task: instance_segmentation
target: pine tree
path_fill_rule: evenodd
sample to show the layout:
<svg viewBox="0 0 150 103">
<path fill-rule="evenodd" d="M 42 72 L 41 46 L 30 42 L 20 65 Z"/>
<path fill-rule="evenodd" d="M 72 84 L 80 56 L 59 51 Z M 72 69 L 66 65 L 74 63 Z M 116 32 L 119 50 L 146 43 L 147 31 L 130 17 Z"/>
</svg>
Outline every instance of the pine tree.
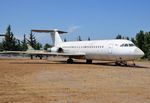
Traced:
<svg viewBox="0 0 150 103">
<path fill-rule="evenodd" d="M 14 46 L 15 44 L 15 49 L 13 50 L 17 51 L 21 51 L 22 50 L 21 43 L 19 39 L 17 39 L 16 38 L 15 42 Z"/>
<path fill-rule="evenodd" d="M 22 50 L 25 51 L 27 50 L 27 45 L 26 36 L 25 33 L 22 41 L 21 40 L 22 46 Z"/>
<path fill-rule="evenodd" d="M 29 45 L 33 47 L 34 49 L 39 50 L 40 50 L 41 47 L 42 49 L 42 44 L 38 42 L 37 41 L 35 37 L 32 33 L 32 31 L 29 35 L 29 39 L 27 39 Z"/>
<path fill-rule="evenodd" d="M 64 42 L 68 41 L 66 40 L 68 39 L 64 38 Z"/>
<path fill-rule="evenodd" d="M 11 32 L 11 26 L 9 25 L 6 31 L 5 38 L 4 37 L 2 44 L 3 42 L 3 48 L 4 50 L 8 50 L 9 52 L 9 50 L 14 51 L 19 49 L 17 47 L 16 49 L 16 44 L 17 42 L 15 37 L 14 36 L 13 32 Z"/>
<path fill-rule="evenodd" d="M 36 39 L 34 35 L 33 36 L 32 31 L 29 35 L 29 39 L 27 39 L 29 45 L 35 49 L 36 47 Z"/>
<path fill-rule="evenodd" d="M 145 57 L 149 59 L 150 59 L 150 32 L 145 32 L 144 39 L 144 46 L 145 48 L 144 47 Z"/>
<path fill-rule="evenodd" d="M 116 39 L 122 39 L 122 37 L 119 33 L 116 37 Z"/>
<path fill-rule="evenodd" d="M 141 50 L 145 51 L 144 48 L 145 48 L 144 45 L 144 31 L 141 30 L 138 34 L 137 32 L 136 39 L 136 44 Z"/>
<path fill-rule="evenodd" d="M 78 41 L 82 41 L 81 36 L 78 36 L 78 40 L 77 38 Z"/>
<path fill-rule="evenodd" d="M 129 37 L 126 37 L 127 40 L 129 40 Z"/>
<path fill-rule="evenodd" d="M 3 51 L 3 45 L 4 44 L 0 43 L 0 51 Z"/>
<path fill-rule="evenodd" d="M 129 40 L 129 37 L 127 36 L 123 36 L 119 34 L 116 36 L 116 39 L 124 39 Z"/>
<path fill-rule="evenodd" d="M 135 45 L 136 43 L 136 42 L 134 38 L 131 38 L 131 40 Z"/>
<path fill-rule="evenodd" d="M 44 45 L 44 50 L 48 50 L 47 49 L 52 47 L 53 46 L 47 43 Z"/>
<path fill-rule="evenodd" d="M 89 42 L 91 40 L 89 36 L 88 39 Z"/>
<path fill-rule="evenodd" d="M 42 48 L 42 44 L 38 42 L 39 43 L 36 43 L 35 49 L 38 50 L 40 50 Z"/>
</svg>

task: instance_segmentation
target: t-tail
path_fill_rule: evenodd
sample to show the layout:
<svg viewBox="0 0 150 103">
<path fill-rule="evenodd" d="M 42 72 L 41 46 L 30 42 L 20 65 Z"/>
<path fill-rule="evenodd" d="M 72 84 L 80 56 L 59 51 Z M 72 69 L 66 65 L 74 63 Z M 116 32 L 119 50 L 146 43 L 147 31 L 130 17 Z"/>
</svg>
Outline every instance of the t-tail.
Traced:
<svg viewBox="0 0 150 103">
<path fill-rule="evenodd" d="M 52 40 L 53 44 L 55 47 L 59 47 L 59 44 L 63 42 L 60 36 L 60 34 L 67 33 L 67 32 L 56 29 L 48 30 L 37 30 L 33 29 L 32 31 L 31 29 L 31 32 L 35 32 L 44 33 L 51 33 Z"/>
</svg>

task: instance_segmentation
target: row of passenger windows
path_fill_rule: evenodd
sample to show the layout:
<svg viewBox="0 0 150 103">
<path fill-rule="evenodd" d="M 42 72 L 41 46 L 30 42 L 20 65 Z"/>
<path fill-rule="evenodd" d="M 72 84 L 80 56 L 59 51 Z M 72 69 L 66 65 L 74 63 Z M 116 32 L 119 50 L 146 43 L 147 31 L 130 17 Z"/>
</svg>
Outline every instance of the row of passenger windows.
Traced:
<svg viewBox="0 0 150 103">
<path fill-rule="evenodd" d="M 62 48 L 104 48 L 104 46 L 65 46 Z"/>
<path fill-rule="evenodd" d="M 133 44 L 124 44 L 120 45 L 120 47 L 132 47 L 136 45 Z"/>
</svg>

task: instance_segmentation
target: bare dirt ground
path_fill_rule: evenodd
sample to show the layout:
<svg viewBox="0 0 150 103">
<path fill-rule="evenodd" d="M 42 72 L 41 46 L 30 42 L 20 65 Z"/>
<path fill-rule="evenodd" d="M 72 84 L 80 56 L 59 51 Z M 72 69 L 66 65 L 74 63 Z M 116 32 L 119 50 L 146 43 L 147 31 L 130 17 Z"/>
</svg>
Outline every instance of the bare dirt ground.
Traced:
<svg viewBox="0 0 150 103">
<path fill-rule="evenodd" d="M 53 59 L 52 61 L 48 60 L 40 60 L 18 59 L 0 59 L 0 103 L 150 103 L 150 62 L 135 62 L 139 66 L 134 67 L 130 66 L 131 67 L 125 67 L 115 66 L 112 64 L 101 62 L 96 62 L 93 64 L 86 64 L 82 61 L 78 62 L 74 64 L 67 64 L 61 60 L 57 60 Z"/>
</svg>

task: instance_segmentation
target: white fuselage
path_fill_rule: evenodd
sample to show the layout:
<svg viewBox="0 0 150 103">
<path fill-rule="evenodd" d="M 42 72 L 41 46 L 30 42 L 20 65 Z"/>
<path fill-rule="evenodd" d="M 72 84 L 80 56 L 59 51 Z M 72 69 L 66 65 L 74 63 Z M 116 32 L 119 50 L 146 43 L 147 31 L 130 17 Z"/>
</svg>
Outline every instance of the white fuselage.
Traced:
<svg viewBox="0 0 150 103">
<path fill-rule="evenodd" d="M 86 41 L 81 41 L 67 42 L 63 42 L 59 44 L 59 48 L 60 46 L 64 51 L 65 52 L 72 52 L 85 53 L 85 56 L 81 59 L 97 60 L 101 60 L 118 61 L 128 61 L 136 59 L 142 57 L 144 55 L 143 51 L 142 51 L 137 47 L 130 41 L 128 40 L 119 39 L 117 40 L 102 40 Z M 78 57 L 73 57 L 76 58 L 78 59 Z"/>
<path fill-rule="evenodd" d="M 61 37 L 60 39 L 60 34 L 66 33 L 68 32 L 61 31 L 57 29 L 54 29 L 50 30 L 33 30 L 31 31 L 38 32 L 44 32 L 49 33 L 50 31 L 52 39 L 54 47 L 53 47 L 49 50 L 52 52 L 56 52 L 56 55 L 58 55 L 57 53 L 61 52 L 67 55 L 68 54 L 69 58 L 75 58 L 79 59 L 79 58 L 83 59 L 87 59 L 87 62 L 92 60 L 96 60 L 119 61 L 127 61 L 134 60 L 134 59 L 142 57 L 144 54 L 142 50 L 141 50 L 132 43 L 131 41 L 122 39 L 108 40 L 103 40 L 85 41 L 78 41 L 66 42 L 62 42 Z M 68 62 L 71 61 L 72 63 L 72 60 L 68 60 Z M 75 54 L 79 54 L 80 55 L 75 55 Z M 72 54 L 72 56 L 70 55 L 69 54 Z"/>
</svg>

